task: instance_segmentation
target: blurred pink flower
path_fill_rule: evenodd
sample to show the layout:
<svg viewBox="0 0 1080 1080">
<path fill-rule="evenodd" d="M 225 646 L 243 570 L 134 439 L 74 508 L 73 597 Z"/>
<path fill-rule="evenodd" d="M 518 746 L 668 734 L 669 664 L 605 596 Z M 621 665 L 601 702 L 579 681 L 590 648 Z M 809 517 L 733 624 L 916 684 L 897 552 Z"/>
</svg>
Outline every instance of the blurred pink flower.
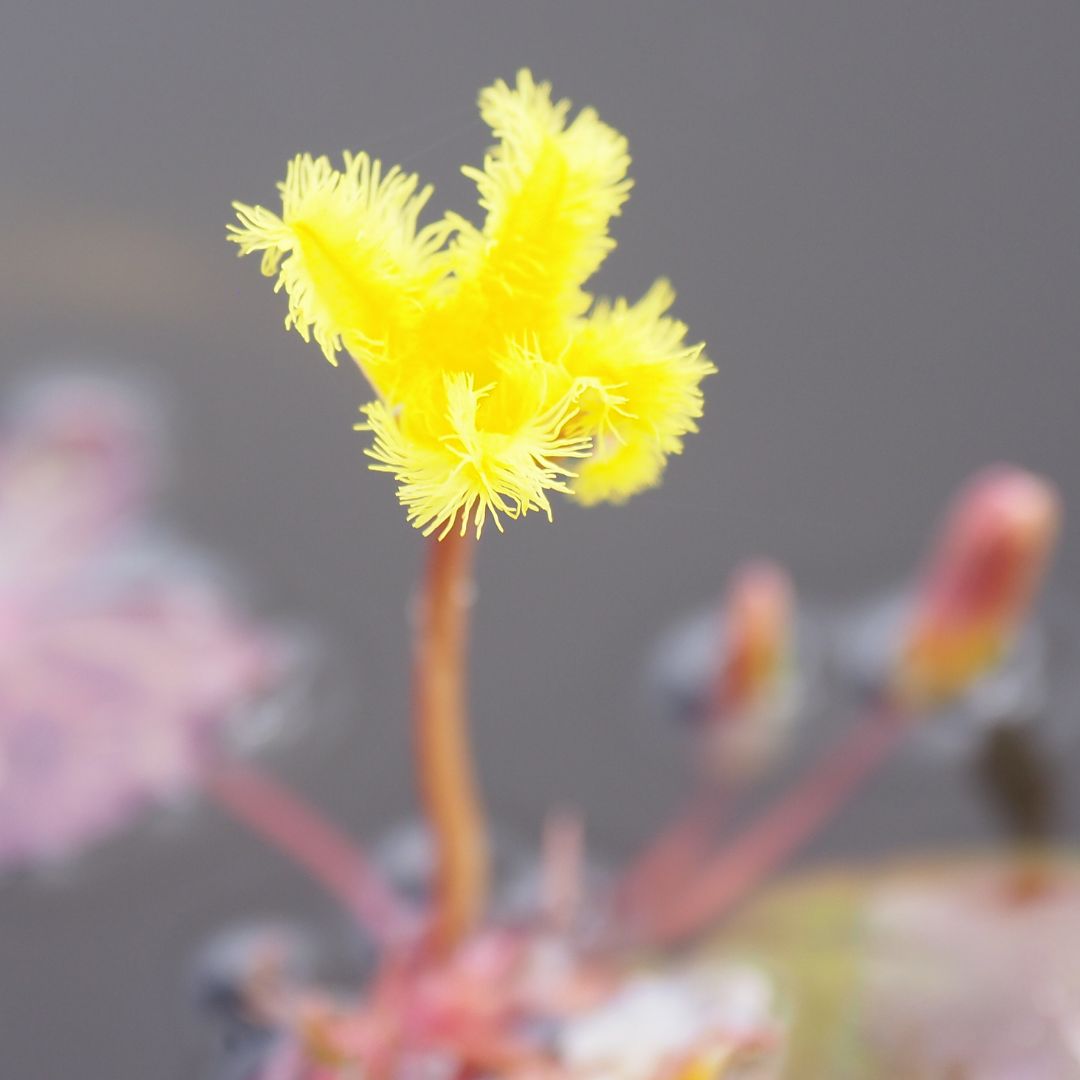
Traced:
<svg viewBox="0 0 1080 1080">
<path fill-rule="evenodd" d="M 185 566 L 141 536 L 154 456 L 145 411 L 128 395 L 99 383 L 58 383 L 23 406 L 0 437 L 0 866 L 62 857 L 128 823 L 144 808 L 182 793 L 219 754 L 229 721 L 256 702 L 281 672 L 282 649 L 277 636 L 246 620 L 210 575 Z"/>
</svg>

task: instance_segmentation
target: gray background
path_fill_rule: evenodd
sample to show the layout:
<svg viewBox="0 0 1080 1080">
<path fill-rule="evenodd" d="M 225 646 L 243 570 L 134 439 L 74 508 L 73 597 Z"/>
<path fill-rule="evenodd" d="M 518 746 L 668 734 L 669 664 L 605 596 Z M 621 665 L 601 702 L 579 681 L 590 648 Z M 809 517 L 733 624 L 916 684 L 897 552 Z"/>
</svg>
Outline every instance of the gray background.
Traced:
<svg viewBox="0 0 1080 1080">
<path fill-rule="evenodd" d="M 985 461 L 1011 458 L 1052 475 L 1076 507 L 1080 243 L 1080 7 L 1075 0 L 727 3 L 281 3 L 7 0 L 0 23 L 0 366 L 6 382 L 62 359 L 137 373 L 161 389 L 172 415 L 176 451 L 168 511 L 186 532 L 236 566 L 261 610 L 318 627 L 333 659 L 316 732 L 275 756 L 277 770 L 368 836 L 409 813 L 405 600 L 422 554 L 383 477 L 366 472 L 352 424 L 364 387 L 280 328 L 282 301 L 222 240 L 231 198 L 267 202 L 290 154 L 363 148 L 419 170 L 437 185 L 436 206 L 473 207 L 459 163 L 478 161 L 488 138 L 473 109 L 477 88 L 526 64 L 578 104 L 590 103 L 630 137 L 636 185 L 598 288 L 637 295 L 661 272 L 676 282 L 679 314 L 706 341 L 722 373 L 708 382 L 706 421 L 660 489 L 617 509 L 558 506 L 556 526 L 529 520 L 481 543 L 474 690 L 477 739 L 487 796 L 511 826 L 528 836 L 553 798 L 580 804 L 603 851 L 624 853 L 675 800 L 683 777 L 670 737 L 643 715 L 638 669 L 657 628 L 716 592 L 739 557 L 765 551 L 789 563 L 806 594 L 839 603 L 907 573 L 948 491 Z M 66 882 L 14 881 L 0 891 L 0 1073 L 15 1080 L 130 1080 L 193 1075 L 200 1036 L 185 999 L 183 968 L 193 945 L 212 929 L 251 910 L 325 916 L 328 908 L 290 869 L 207 809 L 160 837 L 139 836 L 88 859 Z M 825 840 L 831 851 L 864 853 L 990 833 L 983 809 L 957 769 L 899 764 Z M 1080 546 L 1068 533 L 1054 575 L 1055 589 L 1077 590 Z"/>
</svg>

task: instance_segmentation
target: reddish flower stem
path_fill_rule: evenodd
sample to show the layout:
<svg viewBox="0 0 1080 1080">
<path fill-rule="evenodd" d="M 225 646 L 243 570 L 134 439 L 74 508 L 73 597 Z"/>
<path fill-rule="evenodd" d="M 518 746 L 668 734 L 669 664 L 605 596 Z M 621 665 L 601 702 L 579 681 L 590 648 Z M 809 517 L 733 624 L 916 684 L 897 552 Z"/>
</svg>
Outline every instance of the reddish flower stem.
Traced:
<svg viewBox="0 0 1080 1080">
<path fill-rule="evenodd" d="M 633 924 L 642 922 L 661 909 L 684 888 L 695 866 L 704 858 L 714 831 L 722 815 L 722 797 L 710 789 L 701 789 L 688 803 L 648 844 L 642 853 L 636 857 L 617 883 L 613 898 L 616 916 Z"/>
<path fill-rule="evenodd" d="M 585 883 L 584 864 L 585 845 L 583 824 L 579 815 L 570 811 L 557 811 L 549 816 L 544 828 L 542 862 L 542 909 L 553 928 L 564 931 L 571 927 L 581 908 Z"/>
<path fill-rule="evenodd" d="M 414 743 L 421 801 L 435 842 L 436 874 L 432 943 L 439 952 L 451 949 L 481 919 L 488 889 L 489 861 L 487 833 L 474 778 L 469 744 L 466 699 L 466 665 L 469 609 L 471 605 L 473 537 L 453 531 L 441 540 L 429 540 L 427 569 L 417 611 L 414 652 Z"/>
<path fill-rule="evenodd" d="M 657 943 L 670 943 L 689 936 L 728 913 L 843 806 L 859 787 L 873 775 L 908 729 L 904 716 L 887 707 L 866 717 L 819 761 L 802 781 L 744 832 L 709 865 L 704 868 L 679 902 L 665 909 L 648 928 L 648 938 Z"/>
<path fill-rule="evenodd" d="M 232 765 L 212 771 L 203 782 L 206 792 L 235 820 L 247 826 L 271 846 L 299 866 L 383 945 L 399 941 L 415 926 L 411 915 L 351 839 L 288 789 L 270 777 L 249 766 Z"/>
</svg>

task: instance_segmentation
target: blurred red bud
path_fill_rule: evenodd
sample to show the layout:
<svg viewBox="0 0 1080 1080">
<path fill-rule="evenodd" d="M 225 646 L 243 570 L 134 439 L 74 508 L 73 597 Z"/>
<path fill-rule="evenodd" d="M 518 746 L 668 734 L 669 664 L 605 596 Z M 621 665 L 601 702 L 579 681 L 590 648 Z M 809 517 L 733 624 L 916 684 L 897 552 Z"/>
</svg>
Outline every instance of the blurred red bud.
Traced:
<svg viewBox="0 0 1080 1080">
<path fill-rule="evenodd" d="M 1014 466 L 995 466 L 975 476 L 955 498 L 938 541 L 931 552 L 921 580 L 895 674 L 896 691 L 903 702 L 914 707 L 942 702 L 966 690 L 975 680 L 998 663 L 1016 635 L 1042 579 L 1059 527 L 1061 514 L 1059 494 L 1049 481 Z"/>
<path fill-rule="evenodd" d="M 723 648 L 712 696 L 712 717 L 721 721 L 753 712 L 770 698 L 787 671 L 791 649 L 791 628 L 794 604 L 792 587 L 786 571 L 775 563 L 759 560 L 743 565 L 732 576 L 722 609 L 724 631 Z"/>
</svg>

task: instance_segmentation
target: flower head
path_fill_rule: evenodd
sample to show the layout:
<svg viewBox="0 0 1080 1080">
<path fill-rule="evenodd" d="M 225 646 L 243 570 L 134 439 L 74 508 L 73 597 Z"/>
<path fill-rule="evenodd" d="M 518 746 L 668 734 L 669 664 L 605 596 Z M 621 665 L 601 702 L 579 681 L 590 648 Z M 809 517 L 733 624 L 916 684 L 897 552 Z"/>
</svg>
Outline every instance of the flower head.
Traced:
<svg viewBox="0 0 1080 1080">
<path fill-rule="evenodd" d="M 669 454 L 678 453 L 702 412 L 701 379 L 714 370 L 699 345 L 686 345 L 687 326 L 666 314 L 675 296 L 667 282 L 657 282 L 639 303 L 594 301 L 585 284 L 615 244 L 608 229 L 631 190 L 626 139 L 586 108 L 570 120 L 570 102 L 552 100 L 550 87 L 521 70 L 513 87 L 500 80 L 480 93 L 480 112 L 497 140 L 480 167 L 463 169 L 476 183 L 484 221 L 479 228 L 453 212 L 423 227 L 418 220 L 432 189 L 396 167 L 387 170 L 364 154 L 346 155 L 339 171 L 324 157 L 299 156 L 290 163 L 281 193 L 281 213 L 239 204 L 230 237 L 244 254 L 263 252 L 262 269 L 290 299 L 286 325 L 318 343 L 331 363 L 343 349 L 360 365 L 376 395 L 358 427 L 373 434 L 372 469 L 393 473 L 410 521 L 427 534 L 445 535 L 539 510 L 551 516 L 550 492 L 569 494 L 584 503 L 620 501 L 658 482 Z"/>
</svg>

